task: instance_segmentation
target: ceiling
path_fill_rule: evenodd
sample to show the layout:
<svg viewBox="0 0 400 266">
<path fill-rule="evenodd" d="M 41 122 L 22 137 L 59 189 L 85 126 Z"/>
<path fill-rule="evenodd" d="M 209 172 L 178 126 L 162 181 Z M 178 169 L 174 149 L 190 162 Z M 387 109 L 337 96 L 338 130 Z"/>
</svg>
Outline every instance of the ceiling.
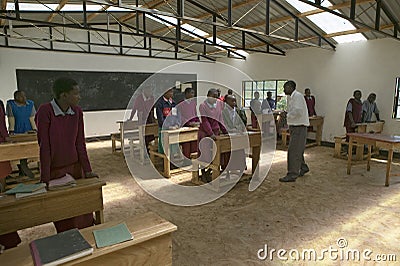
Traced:
<svg viewBox="0 0 400 266">
<path fill-rule="evenodd" d="M 393 38 L 399 41 L 400 0 L 330 0 L 332 7 L 323 7 L 324 1 L 312 0 L 297 0 L 310 6 L 312 10 L 307 12 L 301 12 L 284 0 L 141 0 L 121 0 L 117 2 L 102 0 L 91 1 L 63 0 L 59 1 L 37 0 L 22 0 L 16 1 L 19 5 L 15 6 L 15 1 L 0 0 L 1 5 L 0 22 L 0 45 L 8 47 L 94 53 L 107 53 L 134 56 L 213 61 L 220 57 L 245 58 L 248 53 L 258 52 L 284 56 L 287 50 L 311 46 L 334 50 L 338 43 L 334 37 L 359 33 L 369 40 L 380 38 Z M 329 13 L 336 19 L 345 18 L 355 27 L 351 30 L 327 33 L 311 21 L 310 15 Z"/>
</svg>

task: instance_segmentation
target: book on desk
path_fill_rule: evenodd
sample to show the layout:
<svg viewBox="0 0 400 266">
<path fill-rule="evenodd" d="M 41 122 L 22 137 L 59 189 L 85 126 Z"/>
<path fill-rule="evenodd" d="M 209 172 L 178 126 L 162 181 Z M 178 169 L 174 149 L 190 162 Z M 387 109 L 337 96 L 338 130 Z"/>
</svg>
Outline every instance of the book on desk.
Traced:
<svg viewBox="0 0 400 266">
<path fill-rule="evenodd" d="M 45 183 L 27 184 L 22 183 L 7 191 L 6 190 L 5 194 L 10 195 L 15 194 L 15 197 L 18 199 L 35 195 L 45 193 L 47 192 Z"/>
<path fill-rule="evenodd" d="M 79 231 L 77 228 L 59 233 L 55 235 L 50 236 L 32 241 L 29 245 L 33 261 L 35 266 L 47 266 L 58 265 L 82 257 L 92 254 L 94 249 L 85 239 Z"/>
<path fill-rule="evenodd" d="M 49 190 L 54 190 L 63 189 L 71 187 L 76 186 L 76 181 L 70 174 L 66 174 L 66 175 L 62 177 L 57 179 L 53 179 L 49 181 L 49 185 L 48 186 Z"/>
</svg>

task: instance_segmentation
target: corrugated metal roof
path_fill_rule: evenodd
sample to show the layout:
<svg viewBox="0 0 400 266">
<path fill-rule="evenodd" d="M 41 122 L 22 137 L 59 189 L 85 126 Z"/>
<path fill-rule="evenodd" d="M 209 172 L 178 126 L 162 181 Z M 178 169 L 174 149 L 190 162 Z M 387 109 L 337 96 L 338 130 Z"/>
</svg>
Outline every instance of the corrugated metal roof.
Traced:
<svg viewBox="0 0 400 266">
<path fill-rule="evenodd" d="M 271 1 L 269 17 L 271 22 L 268 37 L 265 33 L 266 27 L 266 0 L 232 0 L 232 23 L 234 27 L 239 27 L 251 31 L 251 33 L 246 33 L 246 47 L 264 52 L 268 44 L 283 50 L 293 49 L 311 45 L 319 45 L 319 35 L 323 37 L 328 35 L 306 17 L 285 1 Z M 377 6 L 376 1 L 368 0 L 357 1 L 355 20 L 360 23 L 353 23 L 357 30 L 368 39 L 373 39 L 387 37 L 394 34 L 393 23 L 400 23 L 400 1 L 382 1 L 379 24 L 382 32 L 374 31 Z M 205 10 L 210 10 L 217 15 L 217 22 L 226 24 L 228 16 L 227 0 L 208 0 L 198 1 L 186 0 L 184 4 L 184 16 L 197 19 L 202 21 L 183 21 L 209 34 L 213 33 L 213 27 L 210 23 L 213 16 Z M 240 49 L 243 43 L 241 31 L 231 29 L 226 26 L 217 26 L 217 37 L 222 40 Z M 146 17 L 146 31 L 158 35 L 173 38 L 177 37 L 175 27 L 168 27 L 156 21 Z M 139 0 L 139 4 L 148 7 L 156 6 L 157 10 L 177 15 L 177 0 Z M 128 16 L 131 12 L 109 12 L 95 15 L 89 22 L 95 24 L 106 24 L 108 18 L 111 23 L 116 23 L 119 18 Z M 54 16 L 53 23 L 83 23 L 83 14 L 78 12 L 66 12 L 63 17 L 59 15 Z M 350 0 L 329 0 L 335 6 L 340 6 L 338 11 L 347 16 L 350 14 Z M 46 21 L 50 13 L 21 13 L 22 18 L 40 21 Z M 202 53 L 204 48 L 200 39 L 198 44 L 183 41 L 182 45 Z M 138 25 L 136 25 L 136 18 L 133 16 L 123 23 L 133 26 L 133 31 L 137 26 L 143 30 L 143 19 L 141 15 Z M 291 17 L 291 13 L 299 17 L 298 41 L 295 41 L 296 25 L 296 19 Z M 196 40 L 187 33 L 182 30 L 182 39 L 191 41 Z M 13 21 L 13 25 L 22 25 L 33 26 L 33 23 Z M 122 0 L 123 4 L 135 5 L 136 1 L 132 0 Z M 20 0 L 19 3 L 39 3 L 34 0 Z M 78 4 L 83 2 L 78 0 L 70 0 L 67 4 Z M 40 3 L 53 4 L 58 4 L 58 2 L 44 0 Z M 326 37 L 329 42 L 336 44 L 335 39 Z M 211 46 L 206 47 L 206 51 L 217 50 Z M 322 47 L 327 46 L 327 42 L 322 39 Z M 9 0 L 9 4 L 15 2 Z"/>
</svg>

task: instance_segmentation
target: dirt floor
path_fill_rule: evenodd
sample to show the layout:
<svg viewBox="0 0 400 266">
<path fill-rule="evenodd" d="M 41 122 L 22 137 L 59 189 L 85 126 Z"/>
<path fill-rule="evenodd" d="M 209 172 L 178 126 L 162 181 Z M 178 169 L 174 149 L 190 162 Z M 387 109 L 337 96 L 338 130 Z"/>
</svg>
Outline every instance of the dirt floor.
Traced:
<svg viewBox="0 0 400 266">
<path fill-rule="evenodd" d="M 280 260 L 275 252 L 272 256 L 260 261 L 256 253 L 267 244 L 269 253 L 272 249 L 284 249 L 294 257 L 296 248 L 299 252 L 300 259 L 296 264 L 309 265 L 310 261 L 301 259 L 304 249 L 314 249 L 321 260 L 312 263 L 319 265 L 353 264 L 358 259 L 348 261 L 345 255 L 348 250 L 366 251 L 373 262 L 377 254 L 397 254 L 397 264 L 400 260 L 400 177 L 392 177 L 390 187 L 384 187 L 386 164 L 372 161 L 371 171 L 367 172 L 365 163 L 353 166 L 351 176 L 346 175 L 346 160 L 332 158 L 333 149 L 326 147 L 315 147 L 306 149 L 306 160 L 310 167 L 310 172 L 293 183 L 279 183 L 278 178 L 286 174 L 286 151 L 276 150 L 274 162 L 263 184 L 253 192 L 248 192 L 248 182 L 240 182 L 231 191 L 221 198 L 211 203 L 195 207 L 178 207 L 161 202 L 146 194 L 133 179 L 122 156 L 111 154 L 111 141 L 88 143 L 88 149 L 93 168 L 108 185 L 103 188 L 105 220 L 128 219 L 136 214 L 151 211 L 177 225 L 178 229 L 173 235 L 173 265 L 248 265 L 294 263 L 290 258 L 288 261 Z M 53 225 L 47 224 L 24 230 L 19 232 L 24 242 L 55 233 Z M 337 241 L 342 238 L 340 245 L 347 241 L 347 247 L 339 248 Z M 395 163 L 392 170 L 400 173 L 400 165 Z M 323 253 L 324 249 L 332 251 Z M 175 176 L 175 180 L 183 179 Z M 290 255 L 281 253 L 285 257 Z M 367 248 L 373 252 L 368 253 Z"/>
</svg>

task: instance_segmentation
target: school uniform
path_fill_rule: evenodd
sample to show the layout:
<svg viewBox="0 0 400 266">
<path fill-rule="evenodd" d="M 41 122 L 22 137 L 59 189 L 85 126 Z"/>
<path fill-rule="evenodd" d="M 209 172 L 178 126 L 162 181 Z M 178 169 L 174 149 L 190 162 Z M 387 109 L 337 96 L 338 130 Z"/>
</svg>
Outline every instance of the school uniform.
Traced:
<svg viewBox="0 0 400 266">
<path fill-rule="evenodd" d="M 312 94 L 311 96 L 304 96 L 306 103 L 309 117 L 310 116 L 315 116 L 317 115 L 315 109 L 315 98 Z"/>
<path fill-rule="evenodd" d="M 158 138 L 158 152 L 160 153 L 164 153 L 164 151 L 162 141 L 162 131 L 163 129 L 167 129 L 173 126 L 179 126 L 179 119 L 177 115 L 176 106 L 176 105 L 172 98 L 171 99 L 167 99 L 164 97 L 160 97 L 156 104 L 156 113 L 159 127 Z M 171 153 L 173 153 L 177 150 L 174 145 L 171 145 Z"/>
<path fill-rule="evenodd" d="M 41 181 L 47 183 L 52 179 L 56 179 L 61 177 L 68 173 L 77 179 L 85 177 L 84 173 L 93 171 L 88 158 L 85 141 L 84 131 L 83 112 L 79 106 L 71 107 L 64 113 L 54 99 L 50 102 L 40 106 L 35 117 L 35 121 L 38 129 L 38 141 L 40 148 L 40 165 Z M 84 228 L 93 225 L 93 214 L 91 213 L 55 222 L 54 223 L 58 233 L 73 228 Z"/>
<path fill-rule="evenodd" d="M 236 108 L 231 108 L 230 106 L 226 105 L 222 113 L 223 118 L 225 127 L 228 132 L 233 132 L 242 133 L 246 131 L 246 127 L 238 113 Z M 224 157 L 224 166 L 229 166 L 225 169 L 230 170 L 237 170 L 244 171 L 246 167 L 246 162 L 245 149 L 237 150 L 231 152 L 225 153 L 223 157 Z"/>
<path fill-rule="evenodd" d="M 213 135 L 218 136 L 221 132 L 225 134 L 228 133 L 223 123 L 222 110 L 223 105 L 218 100 L 215 104 L 211 104 L 206 100 L 199 105 L 199 110 L 201 117 L 201 122 L 199 127 L 198 136 L 198 150 L 199 160 L 205 162 L 211 163 L 212 159 L 212 140 L 202 140 Z"/>
<path fill-rule="evenodd" d="M 260 100 L 256 99 L 252 99 L 250 103 L 251 116 L 251 120 L 252 128 L 257 128 L 258 126 L 258 121 L 256 115 L 263 113 L 261 108 L 262 104 Z"/>
<path fill-rule="evenodd" d="M 193 123 L 199 123 L 200 121 L 197 115 L 197 104 L 196 99 L 192 98 L 194 99 L 186 99 L 180 103 L 179 103 L 177 107 L 180 120 L 182 126 L 189 126 Z M 189 142 L 186 142 L 181 144 L 182 148 L 182 152 L 183 154 L 186 158 L 190 158 L 190 154 L 196 152 L 197 150 L 197 141 L 193 141 Z"/>
<path fill-rule="evenodd" d="M 4 246 L 5 246 L 6 249 L 14 247 L 18 245 L 21 241 L 21 240 L 17 232 L 11 232 L 13 233 L 9 233 L 1 235 L 0 236 L 0 244 Z M 4 106 L 2 101 L 0 101 L 0 143 L 2 143 L 6 141 L 6 137 L 8 137 L 8 134 L 6 126 L 5 117 Z M 9 161 L 5 162 L 0 162 L 0 178 L 6 178 L 12 171 L 12 169 Z"/>
<path fill-rule="evenodd" d="M 141 125 L 147 124 L 151 124 L 155 122 L 154 115 L 154 106 L 155 102 L 153 96 L 147 97 L 142 93 L 143 94 L 138 95 L 134 101 L 132 109 L 130 118 L 132 119 L 135 114 L 136 113 L 137 113 L 138 119 L 138 124 Z M 155 139 L 156 138 L 153 135 L 149 136 L 145 136 L 145 144 L 147 148 L 149 144 L 149 143 Z"/>
<path fill-rule="evenodd" d="M 362 106 L 363 108 L 361 101 L 359 103 L 355 98 L 351 98 L 348 102 L 346 108 L 344 123 L 344 127 L 346 128 L 346 133 L 356 132 L 355 131 L 355 127 L 352 127 L 350 118 L 348 116 L 347 112 L 352 112 L 352 116 L 355 123 L 361 123 L 362 115 Z M 347 139 L 348 141 L 348 136 Z"/>
<path fill-rule="evenodd" d="M 35 116 L 36 111 L 34 106 L 34 102 L 30 100 L 27 100 L 25 105 L 18 105 L 15 100 L 8 100 L 7 103 L 7 115 L 9 118 L 14 118 L 14 128 L 10 128 L 9 130 L 14 132 L 16 134 L 20 134 L 25 133 L 34 129 L 36 129 L 32 126 L 33 120 L 31 124 L 30 118 Z"/>
</svg>

